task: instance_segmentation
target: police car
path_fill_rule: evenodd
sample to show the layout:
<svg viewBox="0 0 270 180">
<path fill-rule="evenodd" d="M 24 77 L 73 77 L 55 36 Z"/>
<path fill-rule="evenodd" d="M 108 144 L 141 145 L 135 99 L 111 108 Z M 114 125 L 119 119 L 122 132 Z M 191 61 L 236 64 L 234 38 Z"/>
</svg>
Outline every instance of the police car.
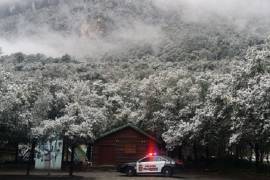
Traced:
<svg viewBox="0 0 270 180">
<path fill-rule="evenodd" d="M 161 156 L 154 154 L 150 153 L 150 154 L 140 159 L 136 162 L 126 163 L 119 166 L 118 167 L 118 171 L 124 173 L 125 173 L 129 176 L 133 176 L 137 174 L 162 174 L 165 176 L 172 176 L 174 171 L 174 168 L 177 166 L 175 165 L 182 162 L 177 162 L 169 157 L 165 156 Z"/>
</svg>

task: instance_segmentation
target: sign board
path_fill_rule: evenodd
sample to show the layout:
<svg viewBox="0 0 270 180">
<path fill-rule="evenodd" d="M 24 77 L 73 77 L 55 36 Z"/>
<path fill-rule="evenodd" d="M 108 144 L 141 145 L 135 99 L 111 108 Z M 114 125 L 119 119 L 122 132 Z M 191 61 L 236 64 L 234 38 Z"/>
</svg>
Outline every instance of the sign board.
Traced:
<svg viewBox="0 0 270 180">
<path fill-rule="evenodd" d="M 61 169 L 62 159 L 63 144 L 63 140 L 51 140 L 53 141 L 48 141 L 44 143 L 40 143 L 36 146 L 35 153 L 35 168 L 38 169 L 52 169 L 56 170 Z"/>
</svg>

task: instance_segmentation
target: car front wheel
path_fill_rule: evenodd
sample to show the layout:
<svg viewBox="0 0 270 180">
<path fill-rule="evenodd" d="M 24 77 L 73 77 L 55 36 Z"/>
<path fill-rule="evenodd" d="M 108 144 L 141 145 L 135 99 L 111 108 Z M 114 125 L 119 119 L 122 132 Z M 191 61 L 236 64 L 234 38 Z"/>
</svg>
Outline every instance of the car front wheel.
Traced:
<svg viewBox="0 0 270 180">
<path fill-rule="evenodd" d="M 172 169 L 169 167 L 164 167 L 162 171 L 163 175 L 166 177 L 171 177 L 173 173 Z"/>
<path fill-rule="evenodd" d="M 134 168 L 128 167 L 126 170 L 126 175 L 129 176 L 134 176 L 136 172 L 135 172 Z"/>
</svg>

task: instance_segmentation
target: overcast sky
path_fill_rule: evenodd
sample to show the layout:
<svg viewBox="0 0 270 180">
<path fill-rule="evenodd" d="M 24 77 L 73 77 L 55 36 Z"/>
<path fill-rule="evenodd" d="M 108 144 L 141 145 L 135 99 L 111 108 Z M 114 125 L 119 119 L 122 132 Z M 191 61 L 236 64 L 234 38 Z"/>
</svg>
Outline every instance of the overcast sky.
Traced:
<svg viewBox="0 0 270 180">
<path fill-rule="evenodd" d="M 28 0 L 0 0 L 0 5 L 7 4 L 8 3 L 17 2 L 22 1 L 20 2 L 26 1 Z"/>
<path fill-rule="evenodd" d="M 184 5 L 187 9 L 191 9 L 195 14 L 201 11 L 205 11 L 212 12 L 228 16 L 237 14 L 238 15 L 246 15 L 250 14 L 263 15 L 269 15 L 270 13 L 270 0 L 154 0 L 159 7 L 164 8 L 179 8 L 179 7 Z"/>
<path fill-rule="evenodd" d="M 185 6 L 190 9 L 194 10 L 205 11 L 205 10 L 217 13 L 220 13 L 224 15 L 229 15 L 240 14 L 244 15 L 249 14 L 263 14 L 270 15 L 270 0 L 150 0 L 156 3 L 159 7 L 164 8 L 173 8 L 175 9 L 181 6 L 181 7 Z M 30 0 L 0 0 L 0 6 L 4 4 L 15 2 L 21 2 L 32 1 Z"/>
</svg>

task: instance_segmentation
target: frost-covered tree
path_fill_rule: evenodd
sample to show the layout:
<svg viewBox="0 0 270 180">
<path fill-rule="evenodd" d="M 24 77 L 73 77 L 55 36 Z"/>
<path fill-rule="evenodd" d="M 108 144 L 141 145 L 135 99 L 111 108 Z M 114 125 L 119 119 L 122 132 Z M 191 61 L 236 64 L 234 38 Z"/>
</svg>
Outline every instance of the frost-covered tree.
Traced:
<svg viewBox="0 0 270 180">
<path fill-rule="evenodd" d="M 248 147 L 254 151 L 257 163 L 263 161 L 264 157 L 268 155 L 269 151 L 269 142 L 270 138 L 269 129 L 269 115 L 270 111 L 269 100 L 270 96 L 269 92 L 270 80 L 270 76 L 269 72 L 270 68 L 269 61 L 270 63 L 270 53 L 269 42 L 267 39 L 266 43 L 257 47 L 250 48 L 248 52 L 246 57 L 247 63 L 244 67 L 239 67 L 237 68 L 243 70 L 237 73 L 235 80 L 234 108 L 233 118 L 234 122 L 233 127 L 234 133 L 231 139 L 231 143 L 241 143 Z"/>
<path fill-rule="evenodd" d="M 196 127 L 195 136 L 199 143 L 206 147 L 206 156 L 209 157 L 209 153 L 218 157 L 225 157 L 231 134 L 231 128 L 232 120 L 231 122 L 232 106 L 232 75 L 214 75 L 209 89 L 207 95 L 205 99 L 205 103 L 201 107 L 197 109 L 194 117 L 192 118 L 197 122 L 198 122 Z M 208 152 L 211 150 L 213 152 Z"/>
<path fill-rule="evenodd" d="M 28 107 L 29 107 L 29 102 L 27 98 L 27 86 L 24 82 L 20 82 L 16 77 L 9 72 L 3 71 L 5 70 L 0 69 L 0 114 L 1 136 L 1 142 L 13 143 L 17 143 L 21 141 L 26 141 L 29 134 L 30 124 L 29 114 L 30 114 Z"/>
<path fill-rule="evenodd" d="M 193 119 L 197 108 L 201 106 L 205 98 L 208 87 L 207 78 L 208 80 L 208 75 L 203 73 L 198 73 L 194 74 L 184 69 L 179 69 L 177 70 L 167 70 L 154 74 L 143 80 L 140 88 L 142 91 L 142 102 L 143 116 L 142 121 L 143 125 L 157 133 L 157 135 L 162 136 L 168 147 L 172 148 L 176 146 L 189 143 L 192 144 L 192 140 L 194 129 L 197 123 Z"/>
</svg>

